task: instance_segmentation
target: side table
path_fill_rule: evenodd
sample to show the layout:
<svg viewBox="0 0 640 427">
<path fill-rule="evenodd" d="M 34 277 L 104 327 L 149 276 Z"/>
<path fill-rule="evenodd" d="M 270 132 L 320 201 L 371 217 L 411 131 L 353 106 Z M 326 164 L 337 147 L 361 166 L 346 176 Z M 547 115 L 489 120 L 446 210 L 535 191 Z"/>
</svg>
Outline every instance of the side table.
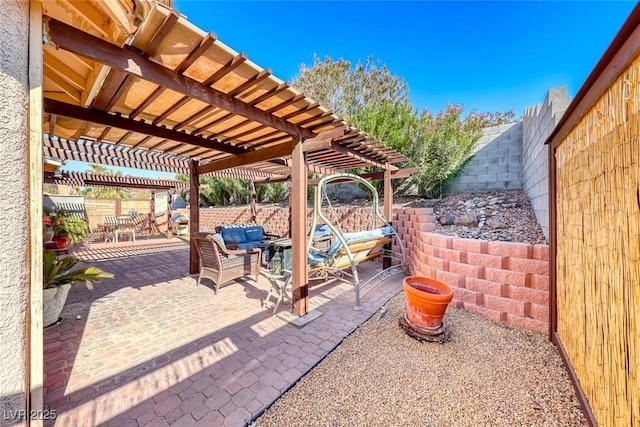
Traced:
<svg viewBox="0 0 640 427">
<path fill-rule="evenodd" d="M 265 269 L 261 269 L 261 275 L 263 276 L 270 282 L 271 286 L 264 301 L 263 300 L 262 307 L 265 308 L 270 301 L 272 293 L 275 291 L 276 301 L 273 309 L 273 313 L 276 313 L 280 304 L 283 300 L 292 303 L 292 300 L 290 295 L 291 291 L 291 270 L 286 270 L 281 273 L 283 274 L 274 273 Z"/>
</svg>

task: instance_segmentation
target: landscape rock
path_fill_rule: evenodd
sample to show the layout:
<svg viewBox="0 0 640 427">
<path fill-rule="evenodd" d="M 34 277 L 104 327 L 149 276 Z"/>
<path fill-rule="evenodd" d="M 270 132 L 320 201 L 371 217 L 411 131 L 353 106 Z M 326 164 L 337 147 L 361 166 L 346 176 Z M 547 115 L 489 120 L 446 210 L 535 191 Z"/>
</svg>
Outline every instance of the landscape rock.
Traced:
<svg viewBox="0 0 640 427">
<path fill-rule="evenodd" d="M 451 215 L 458 221 L 451 225 L 443 225 L 440 221 L 436 225 L 435 232 L 455 237 L 479 239 L 491 241 L 509 241 L 533 244 L 547 244 L 547 241 L 538 223 L 526 193 L 520 190 L 478 193 L 460 193 L 446 196 L 432 205 L 435 214 L 439 218 L 445 215 Z M 460 222 L 461 217 L 467 218 Z"/>
<path fill-rule="evenodd" d="M 489 228 L 494 229 L 500 229 L 507 228 L 506 224 L 494 218 L 489 218 L 486 222 L 486 224 Z"/>
<path fill-rule="evenodd" d="M 438 220 L 440 224 L 445 225 L 451 225 L 454 223 L 455 219 L 454 215 L 446 214 L 438 217 Z"/>
<path fill-rule="evenodd" d="M 475 214 L 466 214 L 458 217 L 454 220 L 453 224 L 456 225 L 468 226 L 469 227 L 473 226 L 477 226 L 478 222 L 478 220 Z"/>
</svg>

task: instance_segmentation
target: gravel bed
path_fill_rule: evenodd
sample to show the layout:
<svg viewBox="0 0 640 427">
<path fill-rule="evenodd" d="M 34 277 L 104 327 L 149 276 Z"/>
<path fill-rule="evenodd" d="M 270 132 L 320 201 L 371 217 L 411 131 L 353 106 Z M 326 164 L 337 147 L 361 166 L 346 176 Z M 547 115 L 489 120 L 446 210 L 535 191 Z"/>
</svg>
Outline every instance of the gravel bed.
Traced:
<svg viewBox="0 0 640 427">
<path fill-rule="evenodd" d="M 378 313 L 359 328 L 288 392 L 279 399 L 252 425 L 265 426 L 505 426 L 587 426 L 586 422 L 558 354 L 545 336 L 490 320 L 450 306 L 444 319 L 453 339 L 443 344 L 420 342 L 407 336 L 398 326 L 398 319 L 404 312 L 404 296 L 402 292 L 387 304 L 388 312 L 380 321 Z"/>
<path fill-rule="evenodd" d="M 538 223 L 528 197 L 524 191 L 504 191 L 500 192 L 483 192 L 454 194 L 443 198 L 433 209 L 437 217 L 448 214 L 457 217 L 471 214 L 479 219 L 479 224 L 475 226 L 455 225 L 443 225 L 437 221 L 435 232 L 451 236 L 476 239 L 509 241 L 533 244 L 542 243 L 546 245 L 547 241 Z M 494 228 L 490 226 L 491 222 L 502 224 L 502 228 Z M 502 201 L 497 204 L 491 204 L 491 199 L 498 199 Z M 483 219 L 487 217 L 486 224 Z"/>
</svg>

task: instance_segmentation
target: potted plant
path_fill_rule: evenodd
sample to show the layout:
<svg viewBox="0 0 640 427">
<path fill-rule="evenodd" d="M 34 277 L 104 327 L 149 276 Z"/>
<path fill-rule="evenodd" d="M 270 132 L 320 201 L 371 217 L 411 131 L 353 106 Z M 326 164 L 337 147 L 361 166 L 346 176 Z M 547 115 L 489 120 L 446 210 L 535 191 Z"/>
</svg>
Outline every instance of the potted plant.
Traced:
<svg viewBox="0 0 640 427">
<path fill-rule="evenodd" d="M 63 210 L 48 210 L 42 222 L 45 224 L 45 239 L 49 237 L 47 225 L 53 230 L 53 236 L 44 241 L 52 241 L 56 243 L 59 250 L 66 250 L 69 243 L 75 245 L 81 241 L 89 232 L 88 224 L 84 221 L 79 219 L 75 219 L 71 217 Z"/>
<path fill-rule="evenodd" d="M 88 224 L 84 221 L 79 219 L 73 219 L 68 217 L 64 217 L 61 228 L 59 231 L 59 236 L 66 238 L 66 241 L 72 245 L 76 245 L 88 234 L 89 230 Z"/>
<path fill-rule="evenodd" d="M 99 282 L 104 278 L 113 278 L 114 275 L 92 266 L 72 270 L 77 264 L 83 261 L 74 256 L 69 256 L 58 260 L 56 256 L 53 252 L 44 252 L 43 257 L 43 323 L 45 327 L 50 326 L 58 322 L 60 318 L 60 314 L 66 301 L 68 293 L 72 285 L 83 282 L 88 289 L 92 289 L 92 285 Z"/>
</svg>

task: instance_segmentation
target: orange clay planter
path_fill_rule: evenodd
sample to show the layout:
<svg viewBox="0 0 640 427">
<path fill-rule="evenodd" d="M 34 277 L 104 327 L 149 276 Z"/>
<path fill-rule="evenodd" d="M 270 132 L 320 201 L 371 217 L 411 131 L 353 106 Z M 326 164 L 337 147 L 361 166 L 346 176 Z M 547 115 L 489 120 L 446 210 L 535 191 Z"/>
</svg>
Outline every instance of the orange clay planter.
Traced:
<svg viewBox="0 0 640 427">
<path fill-rule="evenodd" d="M 444 332 L 444 325 L 442 320 L 448 305 L 451 301 L 453 297 L 453 291 L 449 286 L 437 280 L 418 276 L 410 276 L 403 279 L 403 287 L 406 299 L 406 318 L 411 328 L 426 335 L 435 335 Z"/>
</svg>

